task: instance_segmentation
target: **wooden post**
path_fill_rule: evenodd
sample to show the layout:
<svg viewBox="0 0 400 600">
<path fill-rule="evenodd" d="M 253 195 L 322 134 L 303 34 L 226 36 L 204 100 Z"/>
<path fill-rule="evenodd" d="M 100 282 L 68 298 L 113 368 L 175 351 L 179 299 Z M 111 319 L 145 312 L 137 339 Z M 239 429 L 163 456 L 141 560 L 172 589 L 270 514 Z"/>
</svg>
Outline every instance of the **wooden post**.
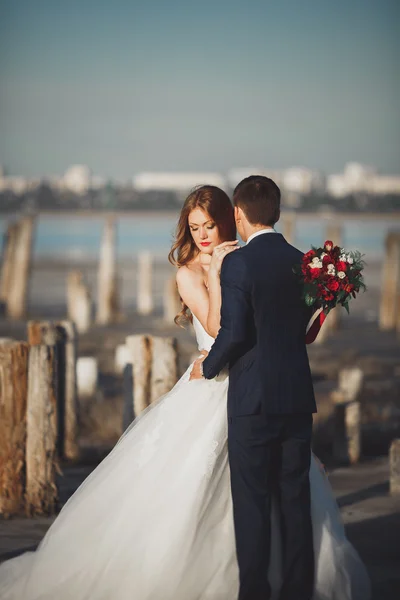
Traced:
<svg viewBox="0 0 400 600">
<path fill-rule="evenodd" d="M 28 285 L 30 273 L 34 228 L 34 219 L 31 217 L 26 217 L 20 221 L 19 227 L 14 255 L 13 268 L 9 291 L 7 295 L 7 312 L 8 316 L 14 319 L 21 319 L 26 315 L 28 291 Z"/>
<path fill-rule="evenodd" d="M 123 373 L 123 396 L 124 398 L 122 426 L 124 432 L 133 421 L 135 416 L 134 414 L 133 397 L 133 367 L 131 363 L 127 363 L 124 368 Z"/>
<path fill-rule="evenodd" d="M 57 455 L 57 388 L 56 365 L 56 350 L 55 346 L 38 345 L 40 346 L 31 346 L 29 354 L 28 393 L 27 408 L 26 476 L 26 511 L 28 515 L 51 514 L 55 513 L 58 493 L 56 485 Z"/>
<path fill-rule="evenodd" d="M 60 321 L 56 326 L 59 340 L 57 348 L 59 387 L 62 387 L 64 401 L 63 412 L 63 417 L 64 429 L 62 455 L 69 460 L 73 460 L 77 459 L 79 454 L 78 439 L 79 405 L 78 407 L 77 390 L 76 363 L 77 359 L 77 335 L 74 323 L 70 321 Z"/>
<path fill-rule="evenodd" d="M 77 361 L 77 382 L 78 396 L 79 400 L 84 400 L 91 399 L 96 393 L 98 381 L 98 368 L 97 359 L 93 357 L 80 357 Z"/>
<path fill-rule="evenodd" d="M 138 269 L 137 292 L 137 310 L 139 314 L 146 315 L 150 314 L 153 310 L 152 283 L 152 257 L 150 252 L 141 252 L 138 257 Z"/>
<path fill-rule="evenodd" d="M 116 259 L 116 227 L 114 218 L 108 218 L 105 223 L 104 228 L 103 237 L 101 245 L 98 275 L 98 286 L 97 309 L 96 322 L 99 324 L 108 324 L 116 321 L 119 315 L 118 284 L 117 280 Z"/>
<path fill-rule="evenodd" d="M 58 356 L 63 356 L 65 352 L 60 346 L 59 333 L 54 323 L 50 321 L 32 321 L 27 322 L 27 335 L 29 346 L 38 346 L 42 345 L 54 348 L 55 393 L 56 399 L 57 421 L 57 451 L 60 458 L 63 454 L 64 430 L 64 407 L 65 397 L 64 393 L 65 379 L 65 374 L 62 369 L 65 365 L 61 364 Z"/>
<path fill-rule="evenodd" d="M 353 464 L 359 461 L 362 449 L 361 440 L 361 404 L 358 400 L 362 391 L 364 379 L 364 372 L 358 367 L 354 368 L 343 369 L 339 374 L 339 389 L 332 393 L 332 400 L 335 404 L 334 417 L 334 429 L 333 452 L 334 459 L 340 462 Z"/>
<path fill-rule="evenodd" d="M 346 433 L 345 422 L 345 410 L 346 404 L 338 398 L 336 398 L 333 417 L 334 419 L 334 427 L 333 442 L 332 453 L 334 460 L 340 463 L 348 463 L 348 457 Z"/>
<path fill-rule="evenodd" d="M 23 342 L 0 343 L 0 514 L 5 517 L 12 515 L 24 513 L 25 471 L 26 419 L 29 345 Z"/>
<path fill-rule="evenodd" d="M 178 364 L 177 341 L 175 338 L 152 337 L 152 353 L 151 386 L 151 402 L 154 402 L 171 390 L 176 383 L 178 378 Z"/>
<path fill-rule="evenodd" d="M 151 381 L 152 345 L 151 336 L 141 335 L 127 336 L 126 341 L 131 353 L 131 360 L 133 367 L 133 400 L 134 416 L 138 416 L 150 403 Z"/>
<path fill-rule="evenodd" d="M 50 321 L 34 321 L 32 320 L 27 322 L 27 333 L 28 341 L 29 345 L 33 346 L 38 345 L 46 345 L 55 346 L 57 345 L 58 337 L 57 329 L 54 323 Z"/>
<path fill-rule="evenodd" d="M 282 227 L 283 225 L 282 232 L 284 237 L 288 243 L 294 245 L 296 237 L 296 212 L 286 212 L 282 214 L 282 221 L 283 219 Z"/>
<path fill-rule="evenodd" d="M 400 495 L 400 439 L 394 439 L 391 444 L 390 449 L 389 455 L 390 469 L 390 493 L 393 495 Z"/>
<path fill-rule="evenodd" d="M 361 402 L 355 401 L 347 404 L 345 408 L 345 424 L 347 444 L 347 449 L 348 459 L 350 464 L 356 464 L 360 459 L 362 450 L 361 441 Z"/>
<path fill-rule="evenodd" d="M 341 247 L 343 242 L 342 237 L 342 224 L 338 221 L 336 217 L 328 218 L 326 225 L 326 240 L 332 241 L 334 246 L 338 245 L 337 246 Z"/>
<path fill-rule="evenodd" d="M 131 360 L 131 355 L 130 350 L 126 344 L 121 344 L 116 347 L 115 354 L 115 359 L 114 366 L 116 374 L 123 374 L 125 367 Z"/>
<path fill-rule="evenodd" d="M 386 238 L 386 250 L 383 271 L 380 310 L 380 317 L 379 322 L 381 330 L 388 330 L 395 329 L 400 320 L 400 233 L 394 232 L 389 232 Z"/>
<path fill-rule="evenodd" d="M 59 456 L 71 459 L 76 459 L 78 455 L 77 433 L 78 421 L 78 410 L 76 384 L 76 331 L 73 323 L 69 321 L 63 321 L 56 323 L 48 321 L 29 321 L 27 326 L 28 332 L 28 341 L 31 346 L 44 345 L 55 347 L 56 390 L 57 410 L 57 430 L 58 434 L 57 445 Z"/>
<path fill-rule="evenodd" d="M 68 274 L 67 287 L 67 306 L 68 318 L 75 323 L 78 332 L 83 333 L 87 332 L 91 325 L 92 307 L 91 295 L 87 286 L 84 281 L 83 274 L 78 271 L 72 271 Z"/>
<path fill-rule="evenodd" d="M 5 238 L 2 266 L 0 281 L 0 301 L 4 302 L 7 305 L 13 273 L 16 244 L 17 241 L 19 228 L 17 223 L 13 223 L 8 226 Z"/>
<path fill-rule="evenodd" d="M 172 324 L 176 315 L 180 312 L 181 308 L 181 300 L 178 292 L 176 280 L 176 276 L 174 276 L 167 279 L 164 289 L 164 320 Z"/>
</svg>

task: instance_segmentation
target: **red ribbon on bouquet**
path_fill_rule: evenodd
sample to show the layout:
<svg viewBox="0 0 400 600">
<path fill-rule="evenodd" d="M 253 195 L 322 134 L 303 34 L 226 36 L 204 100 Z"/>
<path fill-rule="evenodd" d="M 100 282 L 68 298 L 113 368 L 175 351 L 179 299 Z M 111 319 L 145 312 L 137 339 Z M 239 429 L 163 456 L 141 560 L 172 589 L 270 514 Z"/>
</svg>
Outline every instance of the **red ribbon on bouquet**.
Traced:
<svg viewBox="0 0 400 600">
<path fill-rule="evenodd" d="M 306 334 L 306 345 L 310 344 L 314 342 L 328 314 L 323 311 L 322 310 L 314 320 L 312 324 L 308 330 Z"/>
</svg>

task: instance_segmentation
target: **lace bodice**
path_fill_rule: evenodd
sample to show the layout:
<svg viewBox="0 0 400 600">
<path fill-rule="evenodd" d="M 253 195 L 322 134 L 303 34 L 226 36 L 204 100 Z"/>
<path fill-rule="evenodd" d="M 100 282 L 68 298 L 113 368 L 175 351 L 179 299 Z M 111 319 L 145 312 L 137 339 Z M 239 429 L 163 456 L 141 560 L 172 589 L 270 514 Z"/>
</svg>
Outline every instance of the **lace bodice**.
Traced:
<svg viewBox="0 0 400 600">
<path fill-rule="evenodd" d="M 209 351 L 214 343 L 214 338 L 209 335 L 205 330 L 199 320 L 193 315 L 193 324 L 196 336 L 199 351 L 200 350 L 205 350 Z"/>
</svg>

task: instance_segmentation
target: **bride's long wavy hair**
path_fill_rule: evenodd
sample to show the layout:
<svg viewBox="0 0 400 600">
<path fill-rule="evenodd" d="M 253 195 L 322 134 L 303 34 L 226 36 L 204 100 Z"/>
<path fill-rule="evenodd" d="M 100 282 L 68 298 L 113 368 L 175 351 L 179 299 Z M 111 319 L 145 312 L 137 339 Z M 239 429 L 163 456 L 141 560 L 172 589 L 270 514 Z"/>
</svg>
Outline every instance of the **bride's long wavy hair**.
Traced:
<svg viewBox="0 0 400 600">
<path fill-rule="evenodd" d="M 193 239 L 190 229 L 188 219 L 191 212 L 197 208 L 199 208 L 209 215 L 216 224 L 221 242 L 228 241 L 236 239 L 236 229 L 233 206 L 227 194 L 221 189 L 215 186 L 209 185 L 204 185 L 193 190 L 186 199 L 181 211 L 176 229 L 175 239 L 168 257 L 169 261 L 175 266 L 180 267 L 184 266 L 193 261 L 200 252 Z M 175 318 L 175 323 L 181 325 L 188 321 L 193 321 L 187 306 L 181 298 L 182 309 Z"/>
</svg>

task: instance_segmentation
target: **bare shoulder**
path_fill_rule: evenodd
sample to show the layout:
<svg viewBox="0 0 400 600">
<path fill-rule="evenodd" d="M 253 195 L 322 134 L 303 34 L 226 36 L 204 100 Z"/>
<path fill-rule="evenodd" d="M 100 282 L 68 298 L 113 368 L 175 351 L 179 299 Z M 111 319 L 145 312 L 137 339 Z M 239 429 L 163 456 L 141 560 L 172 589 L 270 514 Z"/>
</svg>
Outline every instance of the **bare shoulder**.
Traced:
<svg viewBox="0 0 400 600">
<path fill-rule="evenodd" d="M 179 268 L 176 275 L 176 280 L 179 287 L 184 287 L 191 286 L 189 287 L 204 285 L 201 269 L 198 269 L 192 266 L 186 266 L 186 265 Z"/>
</svg>

